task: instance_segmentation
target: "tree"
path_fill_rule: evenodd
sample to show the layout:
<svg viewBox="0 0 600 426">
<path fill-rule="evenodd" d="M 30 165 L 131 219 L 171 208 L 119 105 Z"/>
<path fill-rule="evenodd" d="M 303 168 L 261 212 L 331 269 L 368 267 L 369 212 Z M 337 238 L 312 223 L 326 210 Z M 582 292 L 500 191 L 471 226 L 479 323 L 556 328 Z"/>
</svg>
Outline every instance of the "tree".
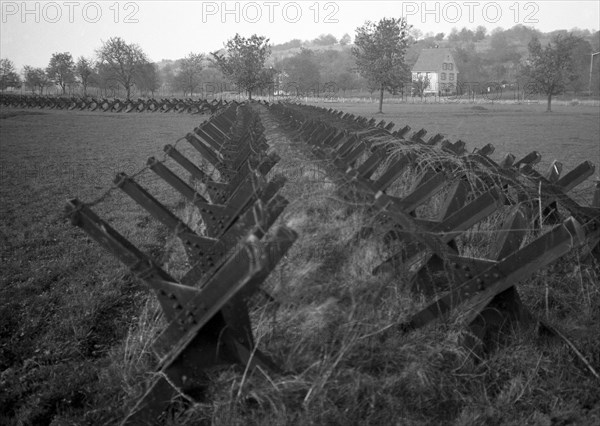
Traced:
<svg viewBox="0 0 600 426">
<path fill-rule="evenodd" d="M 109 96 L 109 91 L 113 97 L 117 97 L 120 86 L 118 81 L 114 79 L 113 72 L 105 65 L 98 63 L 96 65 L 96 74 L 94 75 L 94 79 L 102 95 L 103 92 L 104 96 Z"/>
<path fill-rule="evenodd" d="M 272 50 L 275 51 L 279 51 L 292 49 L 301 47 L 302 45 L 302 40 L 298 39 L 293 39 L 289 41 L 278 45 L 271 46 Z"/>
<path fill-rule="evenodd" d="M 590 56 L 593 52 L 590 42 L 579 37 L 574 43 L 572 54 L 572 60 L 574 76 L 569 82 L 568 89 L 573 91 L 576 94 L 583 90 L 587 90 L 589 85 Z"/>
<path fill-rule="evenodd" d="M 161 86 L 161 81 L 160 76 L 157 65 L 152 63 L 145 63 L 139 67 L 139 69 L 135 77 L 135 83 L 137 88 L 145 94 L 150 93 L 153 98 L 155 93 Z"/>
<path fill-rule="evenodd" d="M 347 71 L 344 71 L 338 75 L 336 82 L 337 88 L 338 88 L 343 91 L 345 97 L 346 91 L 350 89 L 354 86 L 355 82 L 355 80 L 354 75 Z"/>
<path fill-rule="evenodd" d="M 345 33 L 342 37 L 339 42 L 340 45 L 345 46 L 351 43 L 351 36 L 347 33 Z"/>
<path fill-rule="evenodd" d="M 475 33 L 473 40 L 476 41 L 480 41 L 484 39 L 487 33 L 487 31 L 486 27 L 480 25 L 480 26 L 477 27 Z"/>
<path fill-rule="evenodd" d="M 264 86 L 264 73 L 261 73 L 264 67 L 264 62 L 271 52 L 269 40 L 262 36 L 253 35 L 249 38 L 245 38 L 236 33 L 235 38 L 228 40 L 225 46 L 227 53 L 226 57 L 218 52 L 212 52 L 211 54 L 215 63 L 225 76 L 242 90 L 247 91 L 250 101 L 252 98 L 252 92 Z"/>
<path fill-rule="evenodd" d="M 16 88 L 21 87 L 21 80 L 15 69 L 13 62 L 8 59 L 0 59 L 0 89 L 3 93 L 6 88 L 11 87 Z"/>
<path fill-rule="evenodd" d="M 564 35 L 558 33 L 547 46 L 543 47 L 537 37 L 533 37 L 528 45 L 529 53 L 528 61 L 523 70 L 524 74 L 529 80 L 529 84 L 538 92 L 544 93 L 547 97 L 547 112 L 551 112 L 551 102 L 552 96 L 562 93 L 569 82 L 576 78 L 574 71 L 572 56 L 572 52 L 578 40 L 579 39 L 571 34 Z"/>
<path fill-rule="evenodd" d="M 75 80 L 74 71 L 75 65 L 72 56 L 68 51 L 63 53 L 53 53 L 46 71 L 47 75 L 53 82 L 61 87 L 64 96 L 67 84 L 73 83 Z"/>
<path fill-rule="evenodd" d="M 430 86 L 430 80 L 428 76 L 426 75 L 420 74 L 422 75 L 418 75 L 417 79 L 412 81 L 412 86 L 414 90 L 421 98 L 422 99 L 424 95 L 424 91 Z"/>
<path fill-rule="evenodd" d="M 300 52 L 294 56 L 286 59 L 282 61 L 281 66 L 285 72 L 283 82 L 288 91 L 295 89 L 297 94 L 307 95 L 311 90 L 318 89 L 320 81 L 320 73 L 319 68 L 315 60 L 315 56 L 312 50 L 302 48 Z"/>
<path fill-rule="evenodd" d="M 149 62 L 146 55 L 138 45 L 134 44 L 129 44 L 119 37 L 111 37 L 108 41 L 104 42 L 101 48 L 96 52 L 98 57 L 98 63 L 102 66 L 107 78 L 114 80 L 123 86 L 126 92 L 126 98 L 130 100 L 131 90 L 135 83 L 135 78 L 141 67 Z"/>
<path fill-rule="evenodd" d="M 313 44 L 319 46 L 329 46 L 334 45 L 337 43 L 337 39 L 331 34 L 321 34 L 319 37 L 313 40 Z"/>
<path fill-rule="evenodd" d="M 23 71 L 25 79 L 25 83 L 30 89 L 34 94 L 37 88 L 41 96 L 43 93 L 43 89 L 51 84 L 51 81 L 46 74 L 43 68 L 36 68 L 29 66 L 25 66 Z"/>
<path fill-rule="evenodd" d="M 201 83 L 201 74 L 203 66 L 204 55 L 190 52 L 186 57 L 181 60 L 180 68 L 175 77 L 176 87 L 182 89 L 186 93 L 192 94 Z"/>
<path fill-rule="evenodd" d="M 92 77 L 94 73 L 94 68 L 93 61 L 82 56 L 77 59 L 77 63 L 75 65 L 75 74 L 79 79 L 83 89 L 83 95 L 87 97 L 87 88 L 89 85 Z"/>
<path fill-rule="evenodd" d="M 419 29 L 412 27 L 409 31 L 410 36 L 416 41 L 422 38 L 423 36 L 423 32 Z"/>
<path fill-rule="evenodd" d="M 408 68 L 405 62 L 405 55 L 408 44 L 408 32 L 410 28 L 404 18 L 383 18 L 377 24 L 368 21 L 361 27 L 357 28 L 352 53 L 355 57 L 358 70 L 370 82 L 378 84 L 380 93 L 379 100 L 379 113 L 382 113 L 383 96 L 385 89 L 392 93 L 402 86 L 408 72 Z"/>
</svg>

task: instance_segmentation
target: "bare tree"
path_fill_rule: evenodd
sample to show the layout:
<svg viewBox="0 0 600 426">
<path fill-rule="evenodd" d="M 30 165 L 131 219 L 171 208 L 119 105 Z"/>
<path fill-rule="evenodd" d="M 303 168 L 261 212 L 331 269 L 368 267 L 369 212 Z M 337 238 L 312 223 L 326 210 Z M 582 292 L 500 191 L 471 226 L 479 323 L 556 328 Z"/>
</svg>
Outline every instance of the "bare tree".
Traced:
<svg viewBox="0 0 600 426">
<path fill-rule="evenodd" d="M 108 78 L 113 79 L 123 86 L 126 92 L 126 98 L 130 100 L 131 90 L 135 83 L 135 78 L 141 67 L 148 63 L 147 56 L 139 46 L 135 44 L 129 44 L 119 37 L 111 37 L 108 41 L 104 42 L 101 48 L 97 51 L 98 61 L 102 67 Z"/>
</svg>

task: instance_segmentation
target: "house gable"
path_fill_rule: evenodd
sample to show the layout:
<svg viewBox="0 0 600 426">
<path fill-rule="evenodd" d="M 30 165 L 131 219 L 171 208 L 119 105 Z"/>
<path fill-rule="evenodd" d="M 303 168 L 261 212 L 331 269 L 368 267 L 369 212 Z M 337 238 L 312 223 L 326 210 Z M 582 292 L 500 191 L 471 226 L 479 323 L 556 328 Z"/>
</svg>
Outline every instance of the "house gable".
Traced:
<svg viewBox="0 0 600 426">
<path fill-rule="evenodd" d="M 458 70 L 450 49 L 444 48 L 435 48 L 431 49 L 423 49 L 420 54 L 415 64 L 412 69 L 412 80 L 416 81 L 422 76 L 427 76 L 430 83 L 425 92 L 430 93 L 435 93 L 439 91 L 448 93 L 452 93 L 456 91 L 456 85 L 458 78 Z"/>
<path fill-rule="evenodd" d="M 423 49 L 420 54 L 415 64 L 412 69 L 412 73 L 419 72 L 440 72 L 443 68 L 443 64 L 452 64 L 452 68 L 456 74 L 457 73 L 456 64 L 450 50 L 446 48 L 433 48 L 429 49 Z"/>
</svg>

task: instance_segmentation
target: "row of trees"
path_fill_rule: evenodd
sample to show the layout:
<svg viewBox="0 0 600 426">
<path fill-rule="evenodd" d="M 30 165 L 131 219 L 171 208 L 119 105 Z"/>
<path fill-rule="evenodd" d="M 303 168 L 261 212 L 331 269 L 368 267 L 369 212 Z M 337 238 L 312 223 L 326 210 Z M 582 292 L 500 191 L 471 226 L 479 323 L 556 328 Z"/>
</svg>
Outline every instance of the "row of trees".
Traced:
<svg viewBox="0 0 600 426">
<path fill-rule="evenodd" d="M 54 53 L 45 69 L 26 65 L 22 72 L 22 78 L 16 71 L 13 63 L 8 59 L 0 59 L 0 87 L 3 91 L 9 87 L 19 88 L 23 85 L 34 93 L 43 94 L 45 89 L 58 86 L 63 96 L 69 88 L 79 86 L 83 95 L 87 95 L 88 87 L 95 87 L 106 93 L 123 89 L 128 100 L 135 88 L 141 93 L 154 95 L 155 91 L 161 87 L 165 78 L 156 64 L 150 62 L 146 54 L 138 45 L 128 43 L 119 37 L 113 37 L 103 43 L 97 51 L 94 59 L 81 56 L 75 60 L 69 52 Z M 167 76 L 174 89 L 191 93 L 202 83 L 200 74 L 203 69 L 204 54 L 191 53 L 182 60 L 176 72 Z"/>
<path fill-rule="evenodd" d="M 85 96 L 90 85 L 94 85 L 102 89 L 114 89 L 120 86 L 124 89 L 128 100 L 134 87 L 142 91 L 154 92 L 160 85 L 157 67 L 148 60 L 146 55 L 140 47 L 134 44 L 129 44 L 119 37 L 114 37 L 103 43 L 102 47 L 96 52 L 97 56 L 95 60 L 81 56 L 75 60 L 69 52 L 54 53 L 45 69 L 28 66 L 24 66 L 22 82 L 11 61 L 7 59 L 2 60 L 1 78 L 2 82 L 1 87 L 3 91 L 8 87 L 20 87 L 22 83 L 33 92 L 43 94 L 44 89 L 54 86 L 58 86 L 64 95 L 69 87 L 80 85 Z"/>
<path fill-rule="evenodd" d="M 393 94 L 412 82 L 409 66 L 406 59 L 406 54 L 411 42 L 410 28 L 404 18 L 383 18 L 378 23 L 368 22 L 356 29 L 356 35 L 351 51 L 358 72 L 372 88 L 376 88 L 379 93 L 379 112 L 382 112 L 384 93 L 387 91 Z M 532 37 L 527 47 L 528 55 L 521 65 L 518 77 L 527 80 L 528 89 L 547 96 L 547 110 L 551 112 L 551 101 L 553 96 L 563 93 L 572 82 L 578 79 L 577 61 L 573 58 L 582 42 L 582 38 L 572 34 L 557 33 L 544 48 L 536 35 Z M 226 44 L 227 55 L 212 53 L 218 65 L 225 75 L 248 92 L 250 98 L 253 91 L 268 84 L 273 75 L 263 67 L 270 50 L 264 37 L 253 36 L 249 40 L 237 35 Z M 295 83 L 295 88 L 310 87 L 320 79 L 319 68 L 315 60 L 314 52 L 308 49 L 300 49 L 299 53 L 282 61 L 281 73 L 285 79 Z M 480 29 L 473 33 L 456 34 L 456 39 L 479 40 L 485 38 L 485 29 Z M 428 82 L 422 81 L 424 87 Z"/>
<path fill-rule="evenodd" d="M 74 62 L 70 53 L 54 53 L 46 69 L 25 67 L 23 74 L 26 87 L 41 93 L 49 85 L 58 85 L 63 93 L 74 84 L 81 85 L 84 95 L 90 85 L 106 91 L 123 88 L 128 99 L 134 88 L 143 93 L 153 93 L 161 86 L 186 95 L 196 93 L 205 82 L 219 83 L 232 82 L 238 91 L 246 91 L 250 97 L 259 90 L 278 91 L 277 86 L 305 94 L 323 86 L 321 82 L 333 82 L 335 90 L 344 91 L 359 88 L 378 93 L 381 109 L 384 92 L 396 93 L 409 85 L 413 87 L 410 70 L 422 48 L 452 47 L 460 71 L 458 84 L 495 81 L 501 83 L 525 78 L 541 92 L 551 96 L 567 90 L 580 90 L 586 81 L 588 60 L 592 51 L 589 32 L 578 35 L 559 31 L 550 40 L 546 37 L 544 49 L 540 38 L 546 36 L 531 28 L 516 26 L 508 30 L 494 30 L 489 36 L 485 28 L 454 30 L 447 36 L 443 33 L 422 35 L 420 31 L 407 25 L 405 19 L 383 19 L 376 23 L 369 22 L 356 29 L 354 44 L 346 47 L 350 37 L 346 35 L 339 42 L 332 35 L 323 35 L 310 42 L 310 46 L 339 44 L 336 48 L 313 50 L 305 48 L 300 40 L 288 42 L 292 53 L 281 57 L 282 51 L 275 49 L 274 61 L 268 61 L 273 49 L 267 38 L 254 35 L 248 39 L 237 35 L 226 43 L 225 48 L 208 56 L 195 52 L 173 63 L 152 64 L 139 46 L 127 43 L 118 37 L 111 38 L 97 51 L 95 60 L 80 57 Z M 18 86 L 20 78 L 9 60 L 1 60 L 0 65 L 2 88 Z M 425 88 L 426 80 L 420 83 Z"/>
</svg>

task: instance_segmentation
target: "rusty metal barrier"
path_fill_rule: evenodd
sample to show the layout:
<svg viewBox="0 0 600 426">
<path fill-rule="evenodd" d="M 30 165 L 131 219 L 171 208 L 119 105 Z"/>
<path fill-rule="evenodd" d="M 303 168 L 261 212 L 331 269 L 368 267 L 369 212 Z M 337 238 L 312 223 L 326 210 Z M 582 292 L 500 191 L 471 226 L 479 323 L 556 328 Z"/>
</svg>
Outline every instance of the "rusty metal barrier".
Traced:
<svg viewBox="0 0 600 426">
<path fill-rule="evenodd" d="M 268 146 L 260 121 L 247 105 L 230 105 L 184 137 L 218 172 L 218 178 L 213 177 L 170 144 L 165 147 L 165 162 L 150 157 L 146 166 L 179 193 L 200 213 L 205 231 L 204 235 L 196 232 L 131 177 L 121 172 L 115 177 L 115 188 L 123 191 L 171 232 L 179 238 L 185 250 L 190 268 L 181 279 L 175 279 L 146 254 L 142 252 L 116 230 L 94 213 L 90 205 L 73 198 L 67 203 L 66 210 L 73 224 L 83 230 L 124 264 L 155 293 L 168 324 L 153 344 L 153 350 L 159 362 L 156 378 L 122 423 L 126 425 L 154 424 L 178 393 L 199 399 L 208 384 L 206 372 L 216 366 L 237 363 L 251 369 L 259 367 L 266 372 L 278 371 L 277 365 L 257 349 L 253 336 L 246 300 L 256 291 L 296 239 L 294 231 L 285 226 L 270 229 L 288 203 L 286 199 L 276 194 L 286 181 L 282 176 L 274 176 L 269 182 L 265 177 L 279 159 L 275 153 L 267 153 Z M 181 165 L 204 188 L 203 192 L 191 186 L 166 165 L 167 159 Z"/>
<path fill-rule="evenodd" d="M 293 130 L 312 147 L 312 154 L 334 166 L 331 170 L 338 183 L 340 195 L 345 199 L 361 201 L 377 218 L 376 224 L 363 228 L 356 237 L 362 238 L 384 228 L 385 238 L 403 241 L 402 249 L 374 268 L 373 273 L 409 274 L 413 290 L 435 298 L 431 303 L 398 325 L 398 329 L 405 332 L 419 328 L 452 312 L 463 312 L 470 334 L 464 343 L 476 353 L 482 352 L 482 343 L 492 341 L 502 327 L 516 322 L 527 323 L 533 318 L 520 299 L 515 285 L 575 249 L 581 249 L 581 257 L 593 256 L 600 263 L 600 181 L 596 184 L 593 204 L 589 206 L 579 205 L 567 193 L 594 174 L 594 165 L 586 161 L 561 177 L 562 164 L 554 162 L 545 175 L 532 168 L 542 158 L 536 151 L 517 161 L 510 153 L 499 165 L 490 158 L 494 146 L 488 145 L 469 154 L 460 140 L 453 144 L 437 134 L 425 142 L 425 129 L 409 135 L 408 125 L 392 133 L 393 124 L 308 105 L 279 103 L 267 105 L 284 127 Z M 470 229 L 500 211 L 505 212 L 485 257 L 475 257 L 463 254 L 456 241 Z M 444 189 L 445 195 L 434 217 L 418 217 L 418 208 Z M 393 194 L 394 183 L 408 173 L 420 176 L 412 188 L 401 196 Z M 527 233 L 533 234 L 534 240 L 526 242 Z"/>
<path fill-rule="evenodd" d="M 173 112 L 195 114 L 213 114 L 226 106 L 229 102 L 225 100 L 190 99 L 164 98 L 166 99 L 143 98 L 125 100 L 116 98 L 78 97 L 23 95 L 9 94 L 0 94 L 0 105 L 9 107 L 51 109 L 77 110 L 84 111 L 123 112 L 127 113 L 136 112 Z"/>
</svg>

